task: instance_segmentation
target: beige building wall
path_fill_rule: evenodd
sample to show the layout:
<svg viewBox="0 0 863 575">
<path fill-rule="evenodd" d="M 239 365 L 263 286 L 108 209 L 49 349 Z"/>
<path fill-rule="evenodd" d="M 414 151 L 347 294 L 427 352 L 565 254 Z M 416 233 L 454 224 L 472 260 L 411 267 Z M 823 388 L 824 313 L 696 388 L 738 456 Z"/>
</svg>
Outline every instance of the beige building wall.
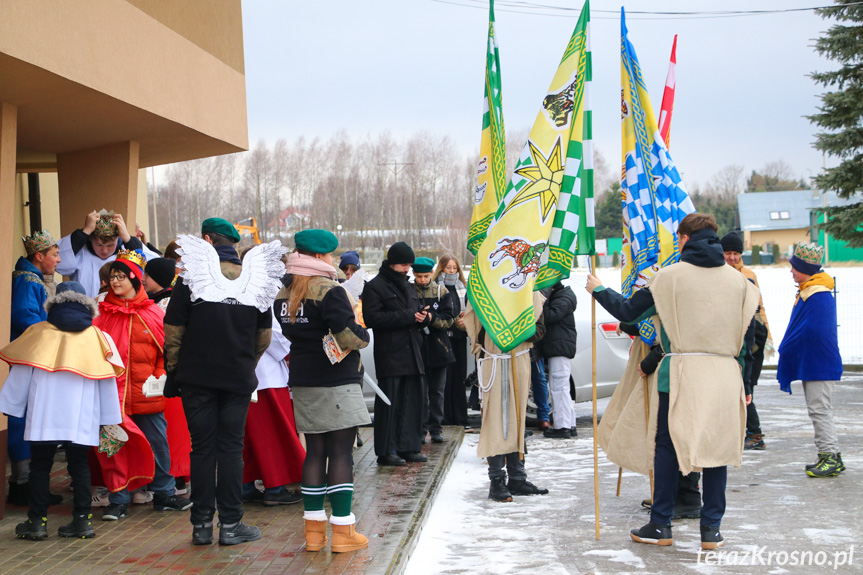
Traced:
<svg viewBox="0 0 863 575">
<path fill-rule="evenodd" d="M 744 231 L 744 246 L 746 250 L 751 249 L 753 245 L 759 245 L 763 247 L 768 243 L 779 245 L 781 253 L 786 254 L 790 246 L 803 242 L 810 241 L 810 232 L 809 228 L 804 228 L 800 229 L 775 230 L 763 231 Z"/>
</svg>

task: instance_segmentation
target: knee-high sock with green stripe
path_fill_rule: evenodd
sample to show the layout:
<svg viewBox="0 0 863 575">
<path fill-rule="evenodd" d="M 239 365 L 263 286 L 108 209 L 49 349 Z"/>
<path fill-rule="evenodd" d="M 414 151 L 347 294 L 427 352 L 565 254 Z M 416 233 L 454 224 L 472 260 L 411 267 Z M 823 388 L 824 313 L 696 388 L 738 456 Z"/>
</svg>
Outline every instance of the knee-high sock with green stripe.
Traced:
<svg viewBox="0 0 863 575">
<path fill-rule="evenodd" d="M 326 491 L 329 498 L 332 509 L 332 515 L 335 517 L 346 517 L 351 515 L 351 509 L 353 489 L 353 483 L 342 483 L 344 484 L 331 485 L 327 487 Z"/>
<path fill-rule="evenodd" d="M 324 503 L 327 491 L 327 485 L 321 485 L 313 486 L 302 484 L 301 489 L 305 511 L 323 511 L 324 507 Z"/>
</svg>

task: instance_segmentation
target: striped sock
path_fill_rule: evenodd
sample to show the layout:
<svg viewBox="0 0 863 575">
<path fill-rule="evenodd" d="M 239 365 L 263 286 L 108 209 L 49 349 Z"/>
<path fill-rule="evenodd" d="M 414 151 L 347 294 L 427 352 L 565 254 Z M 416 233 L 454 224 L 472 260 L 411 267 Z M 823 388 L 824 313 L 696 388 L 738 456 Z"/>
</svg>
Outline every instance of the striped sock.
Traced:
<svg viewBox="0 0 863 575">
<path fill-rule="evenodd" d="M 351 515 L 351 506 L 353 491 L 353 483 L 345 483 L 329 486 L 326 491 L 330 501 L 333 516 L 344 517 Z"/>
<path fill-rule="evenodd" d="M 327 485 L 311 486 L 302 484 L 301 487 L 301 491 L 303 499 L 304 509 L 307 511 L 322 511 L 324 508 L 324 503 L 327 490 Z"/>
</svg>

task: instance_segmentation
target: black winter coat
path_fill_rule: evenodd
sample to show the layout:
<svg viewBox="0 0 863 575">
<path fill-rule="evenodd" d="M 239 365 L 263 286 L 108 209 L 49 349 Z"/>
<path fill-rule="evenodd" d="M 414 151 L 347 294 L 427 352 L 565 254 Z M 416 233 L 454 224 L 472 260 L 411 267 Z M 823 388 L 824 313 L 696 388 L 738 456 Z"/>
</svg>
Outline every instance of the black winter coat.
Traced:
<svg viewBox="0 0 863 575">
<path fill-rule="evenodd" d="M 574 314 L 577 303 L 576 296 L 570 288 L 559 283 L 552 287 L 551 293 L 545 303 L 543 313 L 546 329 L 546 333 L 540 343 L 541 355 L 546 358 L 555 357 L 561 357 L 573 358 L 576 353 L 576 332 Z"/>
<path fill-rule="evenodd" d="M 408 283 L 407 278 L 391 269 L 385 260 L 376 276 L 365 285 L 361 298 L 362 302 L 363 318 L 367 327 L 373 330 L 374 338 L 374 359 L 377 378 L 416 375 L 424 375 L 424 366 L 421 353 L 423 344 L 420 330 L 431 322 L 429 317 L 424 325 L 416 322 L 415 315 L 421 308 L 414 286 Z"/>
<path fill-rule="evenodd" d="M 423 353 L 424 366 L 426 369 L 442 367 L 456 362 L 448 332 L 455 322 L 453 311 L 453 304 L 450 292 L 442 285 L 432 283 L 426 286 L 414 285 L 421 307 L 428 306 L 431 317 L 431 322 L 423 333 L 424 346 Z"/>
</svg>

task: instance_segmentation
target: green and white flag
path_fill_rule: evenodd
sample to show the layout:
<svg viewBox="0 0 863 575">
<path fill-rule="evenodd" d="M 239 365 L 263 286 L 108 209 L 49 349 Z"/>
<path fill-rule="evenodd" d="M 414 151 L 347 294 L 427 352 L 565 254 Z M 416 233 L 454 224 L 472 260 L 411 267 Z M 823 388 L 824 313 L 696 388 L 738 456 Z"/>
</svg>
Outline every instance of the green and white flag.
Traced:
<svg viewBox="0 0 863 575">
<path fill-rule="evenodd" d="M 502 111 L 501 78 L 499 53 L 495 38 L 494 2 L 491 0 L 489 7 L 489 25 L 488 30 L 480 157 L 477 168 L 477 178 L 474 194 L 474 204 L 468 236 L 467 247 L 475 256 L 483 242 L 506 188 L 505 130 Z"/>
<path fill-rule="evenodd" d="M 543 289 L 569 277 L 575 255 L 595 255 L 595 222 L 593 176 L 592 112 L 589 95 L 592 82 L 592 62 L 590 44 L 589 1 L 586 0 L 568 49 L 562 60 L 580 51 L 576 81 L 569 87 L 573 116 L 567 149 L 567 157 L 553 224 L 548 243 L 547 259 L 538 273 L 534 290 Z M 547 103 L 552 94 L 546 98 Z"/>
</svg>

